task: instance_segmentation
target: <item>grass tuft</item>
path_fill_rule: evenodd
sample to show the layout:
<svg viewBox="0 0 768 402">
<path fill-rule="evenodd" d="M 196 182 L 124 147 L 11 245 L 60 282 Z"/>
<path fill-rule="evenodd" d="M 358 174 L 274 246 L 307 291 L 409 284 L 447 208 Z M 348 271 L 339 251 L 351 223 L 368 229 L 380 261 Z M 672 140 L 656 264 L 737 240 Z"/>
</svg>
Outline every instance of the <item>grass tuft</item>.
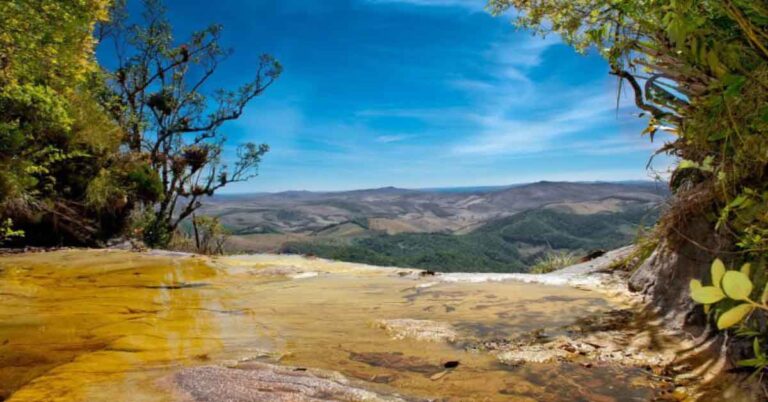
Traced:
<svg viewBox="0 0 768 402">
<path fill-rule="evenodd" d="M 579 260 L 573 253 L 565 251 L 548 252 L 545 256 L 539 258 L 529 270 L 530 273 L 539 274 L 548 273 L 578 263 Z"/>
</svg>

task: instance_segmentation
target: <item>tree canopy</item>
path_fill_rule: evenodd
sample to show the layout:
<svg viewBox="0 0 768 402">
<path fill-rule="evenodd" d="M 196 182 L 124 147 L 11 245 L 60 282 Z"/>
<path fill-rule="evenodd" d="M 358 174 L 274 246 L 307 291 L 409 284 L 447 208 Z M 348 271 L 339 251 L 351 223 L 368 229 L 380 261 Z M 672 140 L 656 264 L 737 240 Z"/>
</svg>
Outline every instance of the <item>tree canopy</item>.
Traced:
<svg viewBox="0 0 768 402">
<path fill-rule="evenodd" d="M 200 199 L 213 194 L 230 183 L 245 181 L 255 176 L 258 165 L 268 148 L 265 144 L 246 143 L 237 147 L 235 159 L 231 164 L 225 163 L 223 153 L 226 137 L 221 130 L 225 122 L 240 118 L 246 105 L 272 85 L 282 72 L 281 64 L 270 55 L 262 55 L 254 69 L 254 77 L 237 89 L 209 91 L 206 86 L 218 67 L 232 51 L 220 47 L 221 26 L 215 24 L 194 33 L 184 42 L 175 41 L 162 2 L 147 0 L 141 23 L 127 26 L 118 7 L 113 13 L 115 18 L 100 28 L 115 45 L 118 67 L 107 74 L 108 94 L 102 102 L 125 132 L 125 139 L 129 152 L 143 157 L 160 180 L 158 203 L 154 207 L 154 221 L 146 238 L 152 243 L 164 243 L 179 224 L 201 206 Z"/>
<path fill-rule="evenodd" d="M 254 68 L 254 78 L 235 90 L 206 91 L 204 86 L 230 52 L 219 45 L 221 26 L 213 25 L 194 34 L 186 42 L 175 42 L 161 2 L 146 0 L 144 18 L 140 23 L 128 25 L 124 1 L 94 0 L 20 0 L 0 3 L 0 199 L 3 227 L 0 241 L 22 234 L 13 227 L 25 228 L 26 244 L 91 244 L 118 235 L 136 219 L 145 221 L 138 230 L 152 243 L 163 244 L 180 223 L 200 206 L 200 197 L 210 196 L 225 185 L 252 178 L 268 146 L 249 143 L 239 146 L 233 160 L 227 165 L 223 151 L 226 138 L 221 131 L 223 123 L 239 118 L 247 104 L 262 93 L 277 79 L 283 67 L 269 55 L 262 56 Z M 98 42 L 117 44 L 117 69 L 109 72 L 97 63 L 93 51 Z"/>
<path fill-rule="evenodd" d="M 598 51 L 609 61 L 612 74 L 631 88 L 636 106 L 650 119 L 645 133 L 653 140 L 659 129 L 671 133 L 675 138 L 658 149 L 679 158 L 670 181 L 674 196 L 669 209 L 662 218 L 657 234 L 660 251 L 697 250 L 696 257 L 684 256 L 692 265 L 701 265 L 696 272 L 706 276 L 706 264 L 696 263 L 706 258 L 723 257 L 736 269 L 728 271 L 718 258 L 712 266 L 712 286 L 704 287 L 698 277 L 691 278 L 692 270 L 675 257 L 670 261 L 649 261 L 671 272 L 653 271 L 657 276 L 660 272 L 670 278 L 653 278 L 671 287 L 660 292 L 677 292 L 690 281 L 690 291 L 695 301 L 706 304 L 704 311 L 717 317 L 718 328 L 724 329 L 739 324 L 736 334 L 749 339 L 755 356 L 738 363 L 763 371 L 768 365 L 766 356 L 765 301 L 768 294 L 768 263 L 765 257 L 768 245 L 768 4 L 765 0 L 491 0 L 488 7 L 498 14 L 514 7 L 518 13 L 515 22 L 543 34 L 557 33 L 580 51 Z M 721 285 L 725 292 L 721 298 L 701 299 L 706 291 L 720 292 Z M 735 284 L 745 290 L 735 296 L 728 291 Z M 750 295 L 761 290 L 767 289 L 753 298 L 762 304 L 751 302 Z M 747 304 L 735 305 L 734 300 L 749 300 Z M 667 304 L 662 308 L 681 308 Z"/>
<path fill-rule="evenodd" d="M 511 8 L 517 9 L 516 24 L 542 34 L 558 33 L 579 51 L 597 51 L 609 61 L 612 73 L 633 91 L 635 103 L 650 120 L 646 132 L 652 141 L 660 129 L 672 134 L 675 138 L 658 150 L 679 157 L 680 161 L 670 181 L 678 197 L 666 219 L 668 236 L 674 237 L 675 222 L 697 215 L 712 215 L 712 227 L 732 239 L 723 247 L 759 252 L 768 248 L 768 182 L 765 177 L 768 165 L 768 46 L 768 3 L 753 0 L 491 0 L 488 7 L 495 13 L 500 14 Z"/>
<path fill-rule="evenodd" d="M 119 143 L 118 128 L 102 111 L 91 95 L 92 77 L 99 67 L 93 56 L 94 40 L 92 33 L 95 24 L 107 18 L 109 2 L 104 0 L 85 0 L 65 2 L 41 0 L 21 0 L 0 3 L 0 197 L 4 218 L 13 217 L 15 222 L 24 226 L 43 224 L 62 236 L 77 239 L 96 236 L 101 228 L 92 219 L 97 211 L 87 211 L 81 196 L 90 181 Z M 27 236 L 35 237 L 39 231 L 27 231 Z M 61 238 L 49 232 L 52 238 Z"/>
</svg>

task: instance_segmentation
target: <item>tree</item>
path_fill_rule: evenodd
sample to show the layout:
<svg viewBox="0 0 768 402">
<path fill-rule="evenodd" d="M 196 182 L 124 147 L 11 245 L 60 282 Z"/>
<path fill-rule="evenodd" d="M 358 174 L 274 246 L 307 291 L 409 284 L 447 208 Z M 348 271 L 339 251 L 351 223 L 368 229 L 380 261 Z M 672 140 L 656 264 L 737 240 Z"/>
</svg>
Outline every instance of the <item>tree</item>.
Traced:
<svg viewBox="0 0 768 402">
<path fill-rule="evenodd" d="M 92 90 L 98 85 L 98 67 L 93 56 L 94 39 L 92 34 L 95 24 L 108 18 L 109 0 L 56 1 L 52 0 L 18 0 L 0 3 L 0 200 L 6 233 L 10 230 L 8 218 L 13 218 L 14 223 L 33 230 L 26 230 L 28 241 L 55 243 L 66 239 L 80 243 L 87 243 L 104 234 L 102 223 L 98 218 L 101 211 L 85 205 L 83 194 L 100 171 L 112 169 L 121 134 L 94 99 Z M 20 231 L 13 231 L 17 238 Z"/>
<path fill-rule="evenodd" d="M 613 75 L 631 88 L 636 106 L 650 119 L 645 132 L 652 139 L 660 129 L 673 134 L 675 138 L 658 149 L 680 158 L 669 182 L 674 194 L 669 210 L 663 214 L 657 232 L 659 242 L 647 242 L 657 249 L 632 277 L 629 285 L 648 294 L 650 302 L 667 316 L 676 318 L 670 325 L 684 327 L 694 317 L 704 318 L 700 310 L 692 310 L 688 294 L 692 292 L 697 301 L 710 304 L 720 300 L 703 300 L 701 278 L 711 276 L 714 285 L 704 289 L 719 291 L 726 266 L 717 258 L 710 272 L 705 261 L 718 256 L 740 270 L 727 271 L 730 277 L 742 277 L 738 285 L 746 294 L 732 299 L 765 301 L 757 293 L 768 280 L 765 253 L 768 249 L 768 3 L 764 0 L 491 0 L 488 7 L 498 15 L 513 7 L 518 11 L 517 23 L 541 33 L 558 33 L 579 51 L 598 50 L 608 61 Z M 766 362 L 765 310 L 757 308 L 743 323 L 741 335 L 756 337 L 752 346 L 756 357 L 740 364 L 764 369 Z M 748 304 L 729 311 L 733 301 L 715 304 L 711 315 L 722 318 L 719 327 L 726 328 L 738 322 L 753 310 Z M 753 269 L 745 262 L 755 262 Z"/>
<path fill-rule="evenodd" d="M 262 157 L 268 150 L 268 145 L 249 143 L 237 147 L 235 163 L 225 164 L 223 151 L 226 138 L 221 132 L 222 125 L 241 116 L 246 105 L 272 85 L 281 73 L 282 67 L 272 56 L 262 55 L 255 69 L 255 78 L 235 90 L 218 90 L 208 93 L 204 88 L 219 65 L 232 52 L 219 46 L 221 26 L 214 25 L 195 33 L 185 42 L 176 43 L 162 3 L 156 0 L 146 0 L 142 23 L 126 26 L 121 3 L 113 11 L 113 20 L 98 29 L 105 39 L 110 37 L 115 45 L 118 67 L 109 74 L 110 95 L 102 100 L 125 131 L 125 142 L 130 153 L 142 155 L 161 179 L 162 195 L 155 207 L 155 222 L 147 232 L 146 241 L 156 244 L 164 243 L 181 222 L 201 206 L 201 198 L 209 196 L 230 183 L 246 181 L 255 176 Z"/>
<path fill-rule="evenodd" d="M 741 249 L 748 253 L 768 250 L 768 147 L 768 47 L 768 2 L 752 0 L 555 0 L 543 1 L 521 0 L 491 0 L 488 7 L 497 15 L 513 7 L 518 11 L 517 24 L 543 34 L 558 33 L 579 51 L 597 50 L 608 60 L 612 73 L 632 90 L 635 103 L 650 120 L 645 132 L 652 139 L 660 129 L 676 137 L 658 150 L 679 157 L 681 161 L 672 176 L 671 183 L 677 199 L 662 221 L 666 237 L 685 241 L 678 233 L 679 223 L 709 213 L 713 216 L 712 229 L 730 240 L 724 243 L 722 249 Z"/>
</svg>

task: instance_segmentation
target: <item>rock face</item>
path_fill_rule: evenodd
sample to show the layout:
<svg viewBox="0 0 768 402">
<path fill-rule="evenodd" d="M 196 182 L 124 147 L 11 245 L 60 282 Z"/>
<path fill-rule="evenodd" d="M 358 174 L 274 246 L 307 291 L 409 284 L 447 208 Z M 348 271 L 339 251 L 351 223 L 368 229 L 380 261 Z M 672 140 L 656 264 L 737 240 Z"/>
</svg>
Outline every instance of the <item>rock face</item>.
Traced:
<svg viewBox="0 0 768 402">
<path fill-rule="evenodd" d="M 217 366 L 204 366 L 185 369 L 172 377 L 173 388 L 180 394 L 181 399 L 192 401 L 241 401 L 246 402 L 289 401 L 293 402 L 314 401 L 403 401 L 399 397 L 379 394 L 356 386 L 338 373 L 312 369 L 286 367 L 256 362 L 252 362 L 232 368 Z"/>
<path fill-rule="evenodd" d="M 709 269 L 711 261 L 717 256 L 703 249 L 717 250 L 718 246 L 709 224 L 702 219 L 690 223 L 683 230 L 697 244 L 687 241 L 676 247 L 663 243 L 654 252 L 631 276 L 628 284 L 631 291 L 640 293 L 654 310 L 664 318 L 668 326 L 675 329 L 683 329 L 699 334 L 704 323 L 703 314 L 696 314 L 695 305 L 690 298 L 689 285 L 691 279 L 709 280 Z"/>
</svg>

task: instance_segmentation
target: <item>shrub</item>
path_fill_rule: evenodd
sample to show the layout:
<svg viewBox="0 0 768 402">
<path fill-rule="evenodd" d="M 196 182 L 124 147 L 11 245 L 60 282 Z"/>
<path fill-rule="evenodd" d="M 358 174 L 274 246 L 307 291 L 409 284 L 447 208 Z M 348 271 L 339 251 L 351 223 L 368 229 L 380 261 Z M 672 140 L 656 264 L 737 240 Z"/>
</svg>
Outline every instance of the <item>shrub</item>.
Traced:
<svg viewBox="0 0 768 402">
<path fill-rule="evenodd" d="M 177 233 L 185 239 L 180 239 L 176 242 L 184 241 L 193 246 L 195 251 L 202 254 L 212 255 L 217 254 L 224 254 L 224 246 L 228 238 L 229 234 L 228 230 L 222 225 L 218 217 L 204 216 L 199 216 L 193 215 L 191 222 L 192 237 L 186 236 L 182 233 Z"/>
<path fill-rule="evenodd" d="M 534 265 L 530 268 L 529 273 L 542 274 L 551 272 L 578 263 L 579 260 L 573 253 L 565 251 L 558 251 L 556 252 L 550 252 L 538 259 Z"/>
</svg>

